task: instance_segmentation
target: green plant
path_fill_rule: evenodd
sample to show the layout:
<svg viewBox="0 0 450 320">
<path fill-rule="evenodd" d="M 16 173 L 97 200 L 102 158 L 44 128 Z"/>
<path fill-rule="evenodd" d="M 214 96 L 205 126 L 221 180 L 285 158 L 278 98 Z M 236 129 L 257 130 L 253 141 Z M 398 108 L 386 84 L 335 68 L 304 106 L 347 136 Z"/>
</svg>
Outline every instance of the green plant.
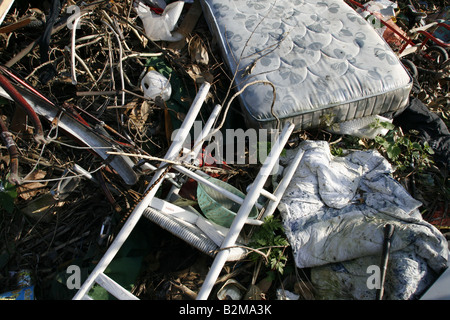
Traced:
<svg viewBox="0 0 450 320">
<path fill-rule="evenodd" d="M 378 124 L 389 130 L 385 136 L 377 136 L 375 139 L 376 144 L 378 144 L 377 148 L 380 152 L 385 154 L 392 164 L 396 165 L 397 171 L 402 172 L 410 170 L 422 171 L 433 163 L 433 159 L 429 156 L 435 153 L 433 151 L 426 141 L 421 144 L 413 139 L 411 135 L 405 135 L 401 130 L 390 123 L 385 122 L 381 122 Z"/>
<path fill-rule="evenodd" d="M 335 121 L 335 119 L 336 115 L 332 113 L 326 113 L 322 115 L 321 114 L 320 119 L 319 117 L 320 122 L 319 126 L 322 127 L 328 127 L 332 126 Z"/>
<path fill-rule="evenodd" d="M 256 249 L 250 254 L 250 258 L 255 261 L 259 259 L 263 256 L 266 267 L 270 268 L 271 271 L 275 271 L 281 273 L 282 275 L 287 261 L 286 249 L 289 245 L 289 244 L 284 233 L 281 220 L 272 216 L 270 216 L 265 218 L 264 222 L 257 230 L 254 234 L 250 243 L 249 246 Z"/>
<path fill-rule="evenodd" d="M 4 179 L 0 180 L 0 208 L 5 210 L 10 213 L 14 210 L 14 202 L 17 197 L 17 195 L 16 186 L 8 181 L 8 176 Z"/>
<path fill-rule="evenodd" d="M 361 143 L 362 141 L 359 137 L 347 135 L 341 135 L 338 143 L 330 143 L 330 151 L 333 156 L 340 157 L 345 156 L 348 152 L 350 150 L 361 150 L 366 147 Z"/>
</svg>

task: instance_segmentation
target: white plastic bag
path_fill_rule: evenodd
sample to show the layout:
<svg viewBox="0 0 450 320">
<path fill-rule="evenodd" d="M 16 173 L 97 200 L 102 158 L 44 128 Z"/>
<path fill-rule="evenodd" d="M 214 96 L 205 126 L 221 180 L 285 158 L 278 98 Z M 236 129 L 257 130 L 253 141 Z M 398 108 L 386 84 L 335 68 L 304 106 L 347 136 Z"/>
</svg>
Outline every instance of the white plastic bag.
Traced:
<svg viewBox="0 0 450 320">
<path fill-rule="evenodd" d="M 151 70 L 145 75 L 141 81 L 141 88 L 143 91 L 145 97 L 149 98 L 154 99 L 159 95 L 165 101 L 169 100 L 172 92 L 171 86 L 169 80 L 161 74 L 155 70 Z"/>
<path fill-rule="evenodd" d="M 383 35 L 388 28 L 380 21 L 382 20 L 386 22 L 395 16 L 395 9 L 397 8 L 397 4 L 387 0 L 378 0 L 374 1 L 370 1 L 364 4 L 364 9 L 358 9 L 357 12 L 370 23 L 380 36 L 384 36 Z"/>
<path fill-rule="evenodd" d="M 136 3 L 136 10 L 143 23 L 146 35 L 153 41 L 178 41 L 182 39 L 182 35 L 177 33 L 172 33 L 176 26 L 184 6 L 184 1 L 176 1 L 167 5 L 161 15 L 152 12 L 148 6 L 138 0 Z"/>
</svg>

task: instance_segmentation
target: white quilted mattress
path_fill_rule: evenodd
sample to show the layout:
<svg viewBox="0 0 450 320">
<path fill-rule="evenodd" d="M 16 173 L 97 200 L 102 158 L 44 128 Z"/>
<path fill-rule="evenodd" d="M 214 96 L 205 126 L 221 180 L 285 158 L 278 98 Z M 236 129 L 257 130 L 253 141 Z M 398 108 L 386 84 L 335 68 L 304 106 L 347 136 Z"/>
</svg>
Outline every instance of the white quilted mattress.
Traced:
<svg viewBox="0 0 450 320">
<path fill-rule="evenodd" d="M 275 102 L 273 106 L 273 90 L 271 86 L 261 83 L 248 86 L 239 97 L 243 112 L 250 127 L 261 128 L 273 128 L 287 121 L 294 123 L 297 129 L 308 129 L 332 122 L 336 123 L 372 115 L 388 115 L 407 106 L 412 79 L 388 45 L 362 17 L 341 0 L 324 0 L 320 1 L 306 0 L 201 0 L 203 11 L 211 31 L 217 38 L 225 61 L 235 79 L 236 91 L 241 90 L 246 84 L 259 80 L 268 81 L 275 86 Z"/>
</svg>

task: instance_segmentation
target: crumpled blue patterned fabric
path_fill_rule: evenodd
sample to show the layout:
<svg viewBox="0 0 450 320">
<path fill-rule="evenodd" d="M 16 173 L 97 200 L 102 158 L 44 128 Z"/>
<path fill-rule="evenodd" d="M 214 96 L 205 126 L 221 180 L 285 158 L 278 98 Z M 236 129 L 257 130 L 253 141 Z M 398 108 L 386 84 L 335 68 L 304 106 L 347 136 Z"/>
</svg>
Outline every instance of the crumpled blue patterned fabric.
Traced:
<svg viewBox="0 0 450 320">
<path fill-rule="evenodd" d="M 367 271 L 370 265 L 380 265 L 385 223 L 393 224 L 395 228 L 391 246 L 391 256 L 387 273 L 385 294 L 388 299 L 414 299 L 427 287 L 437 274 L 447 267 L 448 251 L 447 241 L 440 231 L 423 219 L 419 210 L 421 203 L 413 198 L 391 175 L 393 170 L 389 162 L 375 150 L 363 151 L 354 151 L 343 157 L 335 157 L 331 155 L 327 141 L 304 141 L 298 146 L 304 150 L 303 157 L 278 207 L 282 217 L 285 231 L 293 251 L 296 264 L 299 268 L 311 268 L 315 285 L 324 298 L 334 299 L 343 298 L 370 299 L 375 297 L 375 290 L 369 289 L 366 283 L 370 275 Z M 289 161 L 288 155 L 284 161 Z"/>
</svg>

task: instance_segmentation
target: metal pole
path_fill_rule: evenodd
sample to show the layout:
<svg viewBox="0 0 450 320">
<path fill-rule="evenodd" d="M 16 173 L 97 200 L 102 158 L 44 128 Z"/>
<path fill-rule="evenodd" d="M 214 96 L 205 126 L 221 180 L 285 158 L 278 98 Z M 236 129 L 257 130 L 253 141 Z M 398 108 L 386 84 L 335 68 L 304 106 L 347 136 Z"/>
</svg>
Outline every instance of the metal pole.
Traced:
<svg viewBox="0 0 450 320">
<path fill-rule="evenodd" d="M 376 300 L 381 300 L 383 299 L 384 291 L 384 286 L 387 268 L 389 258 L 389 254 L 391 243 L 392 238 L 394 231 L 394 226 L 391 224 L 387 224 L 384 228 L 384 239 L 382 252 L 381 267 L 380 283 L 380 287 L 376 292 Z"/>
</svg>

